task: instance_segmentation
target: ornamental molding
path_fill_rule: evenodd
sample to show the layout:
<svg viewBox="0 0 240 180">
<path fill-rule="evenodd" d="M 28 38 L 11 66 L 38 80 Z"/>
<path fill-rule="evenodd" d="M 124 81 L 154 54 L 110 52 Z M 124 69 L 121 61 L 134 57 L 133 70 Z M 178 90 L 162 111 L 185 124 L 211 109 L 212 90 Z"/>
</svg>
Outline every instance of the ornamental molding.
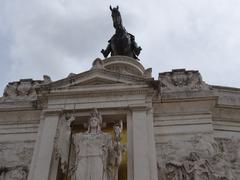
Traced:
<svg viewBox="0 0 240 180">
<path fill-rule="evenodd" d="M 160 87 L 162 92 L 184 91 L 193 91 L 206 90 L 210 90 L 209 86 L 203 81 L 201 75 L 198 71 L 181 69 L 175 69 L 170 72 L 159 73 Z"/>
</svg>

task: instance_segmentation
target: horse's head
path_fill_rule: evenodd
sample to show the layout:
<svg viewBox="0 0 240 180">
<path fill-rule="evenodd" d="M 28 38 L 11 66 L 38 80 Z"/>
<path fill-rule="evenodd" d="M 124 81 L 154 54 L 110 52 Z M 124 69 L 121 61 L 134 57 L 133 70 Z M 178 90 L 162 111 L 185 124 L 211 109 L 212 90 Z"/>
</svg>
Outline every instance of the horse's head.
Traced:
<svg viewBox="0 0 240 180">
<path fill-rule="evenodd" d="M 115 29 L 123 29 L 121 15 L 119 11 L 119 7 L 118 6 L 113 8 L 110 6 L 110 9 L 112 13 L 113 25 Z"/>
</svg>

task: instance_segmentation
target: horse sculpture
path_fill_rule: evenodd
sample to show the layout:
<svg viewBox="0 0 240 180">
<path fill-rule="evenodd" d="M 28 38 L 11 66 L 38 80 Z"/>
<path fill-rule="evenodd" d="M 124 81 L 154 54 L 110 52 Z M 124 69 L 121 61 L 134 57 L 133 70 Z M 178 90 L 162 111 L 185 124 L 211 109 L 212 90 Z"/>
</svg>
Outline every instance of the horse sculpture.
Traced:
<svg viewBox="0 0 240 180">
<path fill-rule="evenodd" d="M 115 33 L 108 42 L 109 43 L 106 49 L 102 49 L 101 53 L 103 54 L 105 58 L 111 53 L 111 56 L 121 55 L 126 56 L 128 56 L 138 60 L 138 54 L 139 56 L 141 49 L 142 51 L 141 47 L 139 47 L 135 41 L 135 37 L 132 34 L 128 33 L 122 24 L 122 20 L 121 15 L 119 11 L 119 7 L 113 8 L 110 5 L 110 9 L 112 14 L 113 25 L 116 31 L 115 32 Z"/>
</svg>

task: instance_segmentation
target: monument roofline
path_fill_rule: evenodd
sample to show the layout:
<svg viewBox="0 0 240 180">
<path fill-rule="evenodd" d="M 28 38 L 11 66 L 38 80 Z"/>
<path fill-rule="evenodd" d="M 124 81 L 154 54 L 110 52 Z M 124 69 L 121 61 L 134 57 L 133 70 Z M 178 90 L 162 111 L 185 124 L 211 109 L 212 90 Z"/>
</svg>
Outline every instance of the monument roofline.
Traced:
<svg viewBox="0 0 240 180">
<path fill-rule="evenodd" d="M 151 68 L 145 69 L 142 64 L 130 57 L 124 56 L 112 56 L 112 57 L 102 60 L 98 58 L 93 61 L 92 68 L 89 70 L 78 74 L 70 73 L 69 76 L 63 79 L 45 84 L 38 87 L 40 89 L 62 88 L 71 86 L 82 85 L 94 85 L 107 83 L 108 84 L 122 83 L 129 84 L 142 83 L 152 81 L 154 80 L 151 74 L 152 71 Z"/>
</svg>

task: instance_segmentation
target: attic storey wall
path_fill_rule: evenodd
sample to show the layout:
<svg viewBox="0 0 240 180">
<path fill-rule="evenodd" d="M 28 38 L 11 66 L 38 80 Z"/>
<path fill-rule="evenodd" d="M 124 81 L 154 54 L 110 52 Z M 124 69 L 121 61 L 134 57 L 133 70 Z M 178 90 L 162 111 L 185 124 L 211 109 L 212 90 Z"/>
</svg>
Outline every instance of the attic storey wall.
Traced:
<svg viewBox="0 0 240 180">
<path fill-rule="evenodd" d="M 154 112 L 154 129 L 156 144 L 169 141 L 170 140 L 184 140 L 190 138 L 196 134 L 201 133 L 208 134 L 211 136 L 213 135 L 212 116 L 212 111 L 214 102 L 211 98 L 202 100 L 201 99 L 187 100 L 178 100 L 167 102 L 168 101 L 162 102 L 153 102 Z"/>
<path fill-rule="evenodd" d="M 11 177 L 15 176 L 16 172 L 18 173 L 22 173 L 22 176 L 27 176 L 30 169 L 30 166 L 33 155 L 34 148 L 36 140 L 40 118 L 41 110 L 23 110 L 25 109 L 11 110 L 12 109 L 5 110 L 0 104 L 0 156 L 1 168 L 5 168 L 5 172 L 1 172 L 1 177 L 7 178 L 11 176 Z"/>
</svg>

